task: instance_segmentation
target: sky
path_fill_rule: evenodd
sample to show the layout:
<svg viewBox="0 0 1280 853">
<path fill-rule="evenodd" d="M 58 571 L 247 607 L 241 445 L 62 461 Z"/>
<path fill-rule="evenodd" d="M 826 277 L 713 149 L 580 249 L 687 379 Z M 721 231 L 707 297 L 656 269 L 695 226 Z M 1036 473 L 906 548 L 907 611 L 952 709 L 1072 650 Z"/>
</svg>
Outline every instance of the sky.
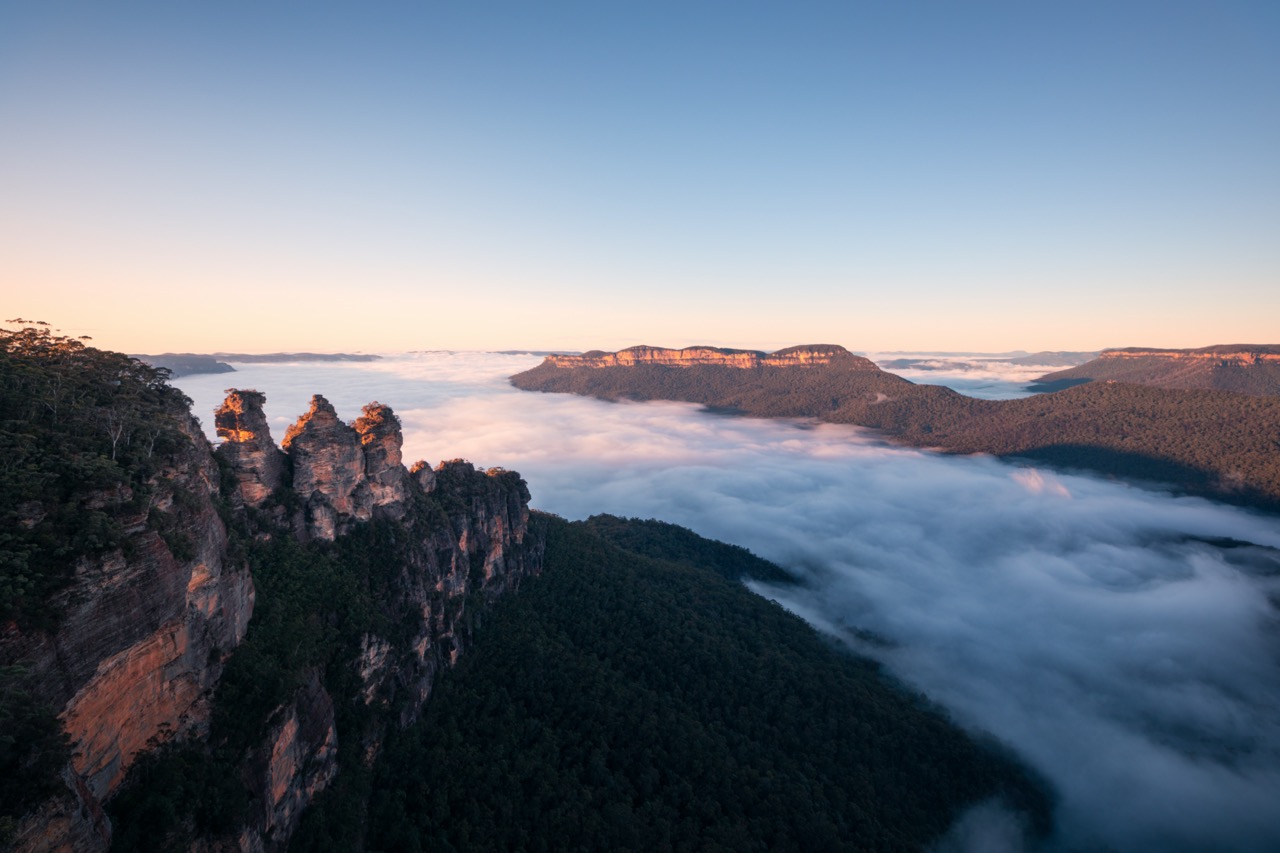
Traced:
<svg viewBox="0 0 1280 853">
<path fill-rule="evenodd" d="M 1280 5 L 1273 2 L 870 3 L 654 2 L 84 3 L 9 1 L 0 8 L 0 317 L 37 319 L 125 352 L 467 349 L 581 349 L 702 343 L 768 349 L 801 343 L 838 343 L 855 350 L 1026 350 L 1274 342 L 1280 298 Z"/>
<path fill-rule="evenodd" d="M 515 469 L 528 481 L 534 507 L 577 520 L 600 512 L 666 520 L 750 549 L 788 569 L 798 581 L 793 587 L 754 586 L 923 693 L 968 729 L 996 738 L 1045 779 L 1055 796 L 1056 834 L 1035 853 L 1104 850 L 1162 853 L 1280 850 L 1280 656 L 1280 533 L 1272 516 L 1106 480 L 1008 464 L 987 456 L 945 456 L 888 444 L 867 431 L 844 425 L 717 416 L 683 402 L 611 403 L 570 395 L 517 391 L 506 377 L 540 362 L 537 356 L 432 352 L 370 363 L 237 365 L 237 373 L 179 377 L 212 439 L 212 411 L 230 386 L 263 390 L 271 433 L 276 442 L 321 392 L 349 422 L 374 398 L 394 408 L 403 424 L 405 461 L 466 458 L 479 466 Z M 978 820 L 952 850 L 1022 850 L 1015 818 Z M 1020 365 L 989 365 L 988 372 L 1007 371 L 1011 384 L 1024 380 Z"/>
</svg>

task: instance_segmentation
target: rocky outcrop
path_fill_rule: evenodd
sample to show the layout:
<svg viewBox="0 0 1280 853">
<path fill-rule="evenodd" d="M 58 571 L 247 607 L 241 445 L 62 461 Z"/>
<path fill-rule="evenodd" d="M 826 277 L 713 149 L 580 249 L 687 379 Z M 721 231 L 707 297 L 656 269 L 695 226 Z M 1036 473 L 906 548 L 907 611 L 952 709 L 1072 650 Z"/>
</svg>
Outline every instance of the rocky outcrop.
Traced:
<svg viewBox="0 0 1280 853">
<path fill-rule="evenodd" d="M 217 434 L 223 441 L 216 451 L 228 464 L 235 476 L 238 484 L 237 495 L 247 506 L 258 507 L 284 482 L 284 456 L 273 442 L 263 408 L 266 396 L 257 391 L 231 389 L 223 404 L 215 412 L 215 426 Z"/>
<path fill-rule="evenodd" d="M 224 658 L 243 638 L 253 609 L 254 589 L 247 567 L 228 560 L 226 531 L 212 503 L 218 487 L 218 470 L 198 426 L 188 413 L 179 424 L 190 440 L 185 448 L 165 458 L 147 485 L 147 500 L 139 502 L 129 490 L 87 495 L 82 499 L 114 515 L 127 533 L 124 546 L 100 556 L 79 558 L 71 585 L 59 593 L 54 606 L 63 616 L 56 630 L 21 630 L 10 624 L 0 638 L 0 658 L 30 667 L 40 699 L 57 710 L 72 747 L 72 759 L 64 774 L 69 792 L 27 817 L 17 829 L 15 850 L 95 849 L 90 840 L 110 838 L 100 804 L 115 791 L 138 753 L 168 740 L 201 732 L 208 722 L 210 693 L 220 677 Z"/>
<path fill-rule="evenodd" d="M 351 426 L 340 420 L 332 405 L 322 395 L 312 397 L 310 410 L 286 431 L 282 446 L 291 464 L 292 474 L 290 489 L 304 504 L 306 513 L 301 527 L 309 537 L 331 541 L 353 523 L 370 519 L 377 510 L 392 518 L 402 518 L 411 478 L 402 463 L 402 434 L 399 420 L 390 408 L 375 402 L 365 406 L 361 416 Z"/>
<path fill-rule="evenodd" d="M 306 683 L 289 704 L 278 713 L 279 719 L 269 730 L 258 753 L 251 762 L 251 788 L 259 811 L 240 835 L 240 848 L 250 850 L 281 849 L 286 846 L 307 806 L 330 783 L 337 771 L 337 738 L 333 701 L 321 684 L 318 672 L 312 672 Z"/>
<path fill-rule="evenodd" d="M 364 482 L 364 462 L 359 436 L 353 428 L 339 420 L 333 407 L 322 395 L 312 397 L 310 410 L 286 431 L 282 445 L 292 464 L 293 474 L 292 491 L 306 502 L 308 531 L 319 538 L 332 540 L 336 534 L 338 516 L 347 516 L 368 519 L 367 508 L 369 502 L 366 496 L 356 497 L 356 491 Z"/>
<path fill-rule="evenodd" d="M 364 474 L 372 507 L 386 507 L 393 514 L 402 514 L 402 507 L 409 494 L 409 475 L 403 464 L 401 451 L 403 440 L 400 421 L 389 407 L 375 402 L 364 406 L 361 417 L 354 422 L 353 426 L 359 436 L 364 458 Z"/>
<path fill-rule="evenodd" d="M 529 490 L 518 474 L 500 469 L 480 470 L 464 460 L 446 461 L 434 469 L 420 461 L 409 471 L 403 466 L 401 424 L 389 406 L 371 402 L 349 427 L 324 397 L 315 396 L 309 411 L 288 430 L 284 441 L 292 477 L 277 494 L 278 501 L 248 519 L 255 537 L 293 535 L 304 541 L 339 539 L 361 522 L 376 519 L 394 522 L 398 542 L 393 596 L 379 604 L 395 625 L 411 631 L 395 640 L 373 633 L 363 634 L 349 664 L 360 685 L 357 696 L 330 697 L 318 672 L 311 672 L 304 686 L 272 712 L 269 731 L 253 750 L 248 776 L 255 806 L 253 819 L 230 836 L 205 843 L 208 848 L 271 851 L 284 849 L 305 808 L 339 771 L 334 706 L 338 701 L 357 702 L 374 710 L 369 725 L 355 735 L 361 760 L 368 766 L 377 758 L 388 725 L 405 727 L 417 720 L 440 672 L 458 662 L 471 641 L 471 607 L 516 588 L 522 578 L 540 570 L 543 545 L 529 534 Z"/>
<path fill-rule="evenodd" d="M 178 416 L 183 448 L 158 461 L 144 493 L 123 486 L 80 496 L 85 505 L 113 516 L 127 533 L 125 546 L 76 563 L 74 579 L 53 604 L 61 616 L 56 630 L 21 630 L 11 622 L 0 632 L 0 662 L 22 661 L 30 668 L 40 701 L 59 710 L 73 753 L 62 774 L 67 788 L 25 815 L 8 837 L 15 851 L 106 850 L 112 830 L 103 808 L 140 754 L 172 739 L 199 740 L 208 734 L 213 696 L 227 658 L 245 636 L 256 598 L 249 566 L 231 558 L 230 536 L 214 502 L 223 487 L 239 534 L 253 539 L 335 540 L 365 520 L 394 525 L 393 579 L 377 605 L 397 628 L 392 638 L 366 633 L 348 663 L 359 695 L 331 696 L 322 670 L 310 671 L 284 703 L 270 712 L 260 740 L 248 748 L 239 770 L 252 804 L 248 821 L 223 837 L 198 839 L 195 850 L 283 851 L 308 805 L 340 772 L 335 706 L 355 702 L 372 710 L 355 741 L 366 765 L 375 760 L 388 727 L 416 721 L 440 671 L 456 663 L 470 642 L 474 605 L 511 590 L 541 567 L 541 544 L 529 532 L 528 489 L 517 474 L 499 469 L 480 470 L 461 460 L 404 469 L 401 424 L 391 408 L 373 402 L 348 426 L 321 395 L 285 436 L 286 455 L 272 444 L 260 392 L 232 390 L 215 415 L 224 472 L 189 412 Z M 48 508 L 20 502 L 17 518 L 37 524 Z"/>
<path fill-rule="evenodd" d="M 546 357 L 545 364 L 562 368 L 590 367 L 594 368 L 645 365 L 659 365 L 677 367 L 715 365 L 745 369 L 763 367 L 802 367 L 827 364 L 837 361 L 849 362 L 864 361 L 869 369 L 876 369 L 874 363 L 848 352 L 845 348 L 837 345 L 803 345 L 768 353 L 759 351 L 697 346 L 677 349 L 643 346 L 632 347 L 613 353 L 593 351 L 577 355 L 553 355 Z"/>
</svg>

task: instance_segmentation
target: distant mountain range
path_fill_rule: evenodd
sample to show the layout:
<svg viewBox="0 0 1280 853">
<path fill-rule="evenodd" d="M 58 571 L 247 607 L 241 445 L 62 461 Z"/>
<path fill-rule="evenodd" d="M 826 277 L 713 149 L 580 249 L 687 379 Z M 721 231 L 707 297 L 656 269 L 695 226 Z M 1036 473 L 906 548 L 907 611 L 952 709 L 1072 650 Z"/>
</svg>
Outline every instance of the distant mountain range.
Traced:
<svg viewBox="0 0 1280 853">
<path fill-rule="evenodd" d="M 879 369 L 875 364 L 838 346 L 792 347 L 773 354 L 717 350 L 706 346 L 680 350 L 640 347 L 613 353 L 593 352 L 571 358 L 550 356 L 539 366 L 511 377 L 512 385 L 525 390 L 582 394 L 603 399 L 675 400 L 699 403 L 719 411 L 765 417 L 802 417 L 874 428 L 905 444 L 962 453 L 981 453 L 1021 458 L 1065 468 L 1087 469 L 1130 480 L 1169 483 L 1186 492 L 1277 511 L 1280 503 L 1280 398 L 1201 389 L 1157 388 L 1123 382 L 1101 382 L 1016 400 L 984 400 L 967 397 L 942 386 L 918 385 Z"/>
<path fill-rule="evenodd" d="M 200 374 L 212 374 L 234 372 L 235 368 L 226 362 L 251 363 L 311 362 L 366 362 L 378 360 L 379 355 L 339 353 L 328 354 L 314 353 L 281 353 L 259 354 L 217 352 L 210 354 L 183 353 L 137 354 L 131 356 L 153 367 L 167 369 L 173 377 Z"/>
<path fill-rule="evenodd" d="M 896 352 L 880 353 L 879 356 L 898 356 L 894 358 L 881 358 L 877 363 L 890 369 L 939 369 L 950 360 L 969 360 L 973 363 L 999 363 L 1026 366 L 1060 366 L 1064 367 L 1080 365 L 1099 355 L 1098 351 L 1044 351 L 1033 353 L 1015 351 L 1003 353 L 937 352 Z"/>
<path fill-rule="evenodd" d="M 1257 395 L 1280 395 L 1280 345 L 1235 344 L 1211 346 L 1197 349 L 1128 348 L 1105 350 L 1096 358 L 1084 364 L 1045 375 L 1034 382 L 1047 390 L 1056 390 L 1092 381 L 1114 381 L 1177 389 L 1209 389 Z"/>
</svg>

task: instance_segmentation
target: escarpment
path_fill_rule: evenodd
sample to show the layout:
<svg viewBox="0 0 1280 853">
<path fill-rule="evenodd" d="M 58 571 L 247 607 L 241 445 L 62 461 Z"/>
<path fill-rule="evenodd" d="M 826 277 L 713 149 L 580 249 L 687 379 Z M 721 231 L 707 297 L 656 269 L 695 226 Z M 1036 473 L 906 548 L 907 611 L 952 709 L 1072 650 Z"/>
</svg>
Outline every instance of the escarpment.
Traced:
<svg viewBox="0 0 1280 853">
<path fill-rule="evenodd" d="M 45 627 L 6 620 L 0 640 L 0 666 L 20 665 L 23 681 L 56 716 L 66 734 L 69 759 L 47 782 L 53 795 L 27 806 L 0 839 L 16 850 L 106 850 L 115 833 L 126 848 L 141 830 L 188 849 L 283 851 L 311 802 L 340 778 L 372 763 L 389 731 L 416 721 L 439 672 L 457 662 L 469 646 L 477 606 L 512 589 L 541 566 L 542 541 L 529 525 L 528 489 L 514 472 L 479 470 L 460 460 L 405 469 L 400 422 L 389 407 L 372 402 L 352 424 L 344 423 L 321 395 L 286 434 L 283 451 L 273 443 L 259 392 L 232 389 L 214 417 L 221 444 L 212 449 L 188 411 L 173 409 L 174 450 L 154 457 L 145 485 L 86 491 L 76 499 L 119 526 L 118 547 L 76 558 L 70 581 L 48 603 L 58 617 Z M 164 829 L 135 821 L 126 804 L 160 794 L 148 780 L 174 754 L 231 786 L 215 822 L 196 817 L 206 806 L 173 809 L 177 823 Z M 49 509 L 23 503 L 34 527 Z"/>
<path fill-rule="evenodd" d="M 770 353 L 703 346 L 695 346 L 679 349 L 644 346 L 635 346 L 613 353 L 592 351 L 578 355 L 551 355 L 546 358 L 545 364 L 562 368 L 578 368 L 629 367 L 639 365 L 658 365 L 678 367 L 705 366 L 712 365 L 745 369 L 764 367 L 799 367 L 828 364 L 837 361 L 867 369 L 876 369 L 874 363 L 864 358 L 854 355 L 839 345 L 820 344 L 795 346 Z"/>
<path fill-rule="evenodd" d="M 101 476 L 125 478 L 111 488 L 96 488 L 77 479 L 59 505 L 37 501 L 43 520 L 69 514 L 80 525 L 104 531 L 96 547 L 69 559 L 67 583 L 43 603 L 43 620 L 6 619 L 0 632 L 0 663 L 40 705 L 55 713 L 65 735 L 70 759 L 59 771 L 65 785 L 54 785 L 50 797 L 13 823 L 9 841 L 15 850 L 99 849 L 106 846 L 111 832 L 101 804 L 115 792 L 139 754 L 171 740 L 201 736 L 208 728 L 211 696 L 230 651 L 243 639 L 253 611 L 255 591 L 247 565 L 229 552 L 227 531 L 217 509 L 218 469 L 198 425 L 180 402 L 167 395 L 168 404 L 135 413 L 128 437 L 151 443 L 134 456 L 118 452 L 114 467 L 100 465 Z M 50 748 L 24 744 L 32 753 L 19 764 L 25 769 L 49 759 Z M 42 788 L 43 780 L 32 779 L 31 788 Z"/>
<path fill-rule="evenodd" d="M 1047 374 L 1034 381 L 1041 387 L 1051 389 L 1094 381 L 1116 381 L 1164 388 L 1220 390 L 1259 396 L 1280 395 L 1280 345 L 1234 344 L 1191 349 L 1124 348 L 1104 350 L 1096 359 L 1069 369 Z"/>
</svg>

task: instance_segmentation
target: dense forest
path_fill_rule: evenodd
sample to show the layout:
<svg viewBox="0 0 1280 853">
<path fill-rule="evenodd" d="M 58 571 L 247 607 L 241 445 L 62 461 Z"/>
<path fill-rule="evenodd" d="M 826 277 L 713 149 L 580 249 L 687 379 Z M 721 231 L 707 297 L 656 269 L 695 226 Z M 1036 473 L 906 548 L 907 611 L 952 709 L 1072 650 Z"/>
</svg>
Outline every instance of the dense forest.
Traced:
<svg viewBox="0 0 1280 853">
<path fill-rule="evenodd" d="M 611 400 L 676 400 L 699 403 L 719 411 L 763 417 L 803 417 L 875 428 L 906 444 L 960 453 L 985 453 L 1092 471 L 1131 480 L 1172 484 L 1182 491 L 1272 511 L 1280 510 L 1280 397 L 1256 396 L 1221 391 L 1157 388 L 1117 382 L 1091 383 L 1050 394 L 1004 401 L 973 399 L 940 386 L 918 385 L 879 370 L 851 369 L 835 363 L 802 368 L 768 367 L 745 369 L 714 365 L 675 367 L 658 365 L 564 369 L 545 364 L 512 377 L 512 384 L 526 390 L 575 393 Z"/>
<path fill-rule="evenodd" d="M 943 833 L 967 806 L 994 797 L 1022 813 L 1032 834 L 1047 831 L 1048 803 L 1037 783 L 992 745 L 973 742 L 918 696 L 891 682 L 876 665 L 836 649 L 803 621 L 750 592 L 738 580 L 744 575 L 779 578 L 781 570 L 741 549 L 706 540 L 673 525 L 599 517 L 575 524 L 544 515 L 548 541 L 544 574 L 485 614 L 470 656 L 444 676 L 419 725 L 394 735 L 369 775 L 352 774 L 313 805 L 292 845 L 294 850 L 807 850 L 920 850 Z"/>
<path fill-rule="evenodd" d="M 890 680 L 875 664 L 841 651 L 798 618 L 745 589 L 743 577 L 783 581 L 784 571 L 736 546 L 707 540 L 675 525 L 602 516 L 575 523 L 539 514 L 548 543 L 543 575 L 477 615 L 470 655 L 443 676 L 420 721 L 405 730 L 391 730 L 372 767 L 364 761 L 362 734 L 378 713 L 356 699 L 359 683 L 349 663 L 360 631 L 379 620 L 376 604 L 394 549 L 394 529 L 375 525 L 330 548 L 285 542 L 251 545 L 261 603 L 249 639 L 233 656 L 217 698 L 210 742 L 171 746 L 140 763 L 111 807 L 118 850 L 183 850 L 193 839 L 233 828 L 251 802 L 235 771 L 273 704 L 316 671 L 339 701 L 339 774 L 304 816 L 289 848 L 296 851 L 545 850 L 920 850 L 945 832 L 965 808 L 995 798 L 1023 816 L 1028 834 L 1048 832 L 1050 806 L 1041 784 L 991 743 L 976 743 L 923 699 Z"/>
<path fill-rule="evenodd" d="M 122 354 L 98 350 L 77 339 L 57 335 L 45 323 L 33 323 L 15 331 L 0 329 L 0 510 L 5 523 L 0 530 L 0 620 L 15 619 L 25 625 L 55 625 L 57 618 L 53 595 L 68 582 L 77 556 L 106 553 L 123 542 L 123 518 L 139 514 L 151 524 L 162 524 L 162 513 L 148 512 L 149 479 L 192 441 L 183 428 L 190 419 L 188 398 L 166 382 L 168 374 Z"/>
</svg>

